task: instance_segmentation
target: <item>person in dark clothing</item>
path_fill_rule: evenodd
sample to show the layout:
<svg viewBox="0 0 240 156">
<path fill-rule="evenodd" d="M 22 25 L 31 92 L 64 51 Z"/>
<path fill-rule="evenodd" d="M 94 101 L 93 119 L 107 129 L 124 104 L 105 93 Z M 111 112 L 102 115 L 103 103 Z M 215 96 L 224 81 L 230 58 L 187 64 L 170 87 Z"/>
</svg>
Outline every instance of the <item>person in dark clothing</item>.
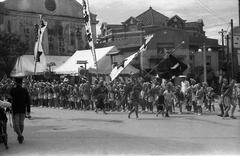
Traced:
<svg viewBox="0 0 240 156">
<path fill-rule="evenodd" d="M 28 108 L 30 104 L 30 97 L 28 92 L 27 89 L 23 88 L 22 85 L 22 78 L 16 78 L 15 81 L 16 81 L 16 85 L 15 87 L 11 89 L 10 94 L 12 98 L 12 114 L 14 131 L 16 132 L 18 136 L 17 139 L 20 144 L 22 144 L 24 139 L 23 135 L 22 135 L 24 128 L 24 121 L 26 112 L 29 113 L 30 113 Z"/>
<path fill-rule="evenodd" d="M 8 149 L 7 132 L 7 123 L 8 119 L 6 115 L 5 110 L 4 108 L 0 107 L 0 143 L 1 143 L 3 142 L 5 146 L 5 149 Z"/>
<path fill-rule="evenodd" d="M 224 78 L 221 86 L 220 87 L 220 92 L 221 96 L 219 100 L 219 105 L 221 113 L 217 115 L 223 117 L 224 113 L 224 99 L 223 95 L 228 88 L 228 83 L 226 78 Z M 228 117 L 228 114 L 227 115 Z"/>
<path fill-rule="evenodd" d="M 138 115 L 138 106 L 140 102 L 139 100 L 140 98 L 140 93 L 142 88 L 139 82 L 137 81 L 139 80 L 133 79 L 133 83 L 131 92 L 130 93 L 130 97 L 133 108 L 131 110 L 128 115 L 128 117 L 129 119 L 131 115 L 135 110 L 136 118 L 140 117 Z"/>
<path fill-rule="evenodd" d="M 97 113 L 98 111 L 98 109 L 102 109 L 103 113 L 106 114 L 107 114 L 105 111 L 105 106 L 104 101 L 106 97 L 108 92 L 106 87 L 104 86 L 103 81 L 100 81 L 97 88 L 96 88 L 94 92 L 96 93 L 93 93 L 97 96 L 96 97 L 97 100 L 95 112 Z"/>
</svg>

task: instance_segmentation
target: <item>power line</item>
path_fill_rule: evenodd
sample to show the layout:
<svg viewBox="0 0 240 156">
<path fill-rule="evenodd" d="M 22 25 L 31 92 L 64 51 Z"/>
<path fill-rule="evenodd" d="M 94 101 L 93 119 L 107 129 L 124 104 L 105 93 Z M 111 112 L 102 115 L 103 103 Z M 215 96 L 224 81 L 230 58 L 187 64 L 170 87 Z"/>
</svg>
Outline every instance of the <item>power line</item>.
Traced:
<svg viewBox="0 0 240 156">
<path fill-rule="evenodd" d="M 200 0 L 196 0 L 202 7 L 203 8 L 207 11 L 209 12 L 207 13 L 209 13 L 220 20 L 224 22 L 225 22 L 227 21 L 223 18 L 222 18 L 219 16 L 217 14 L 214 10 L 211 9 Z"/>
<path fill-rule="evenodd" d="M 224 23 L 212 25 L 206 26 L 205 29 L 209 29 L 214 27 L 228 25 L 229 26 L 230 25 L 229 21 L 228 23 Z"/>
</svg>

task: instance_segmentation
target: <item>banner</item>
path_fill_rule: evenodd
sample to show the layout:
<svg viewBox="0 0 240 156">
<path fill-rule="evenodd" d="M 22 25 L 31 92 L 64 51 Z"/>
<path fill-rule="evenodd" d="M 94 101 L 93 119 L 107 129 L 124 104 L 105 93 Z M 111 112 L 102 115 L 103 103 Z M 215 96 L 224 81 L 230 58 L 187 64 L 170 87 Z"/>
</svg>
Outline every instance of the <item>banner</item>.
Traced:
<svg viewBox="0 0 240 156">
<path fill-rule="evenodd" d="M 127 67 L 131 61 L 141 53 L 146 50 L 147 46 L 147 45 L 149 42 L 153 37 L 153 35 L 150 35 L 145 37 L 145 41 L 143 45 L 140 47 L 139 51 L 133 54 L 126 58 L 118 65 L 114 67 L 110 74 L 110 76 L 112 81 Z"/>
<path fill-rule="evenodd" d="M 156 69 L 158 73 L 158 75 L 162 78 L 166 79 L 170 79 L 177 76 L 181 75 L 188 67 L 188 66 L 171 54 L 167 57 L 163 58 L 163 59 L 158 65 L 157 69 Z"/>
<path fill-rule="evenodd" d="M 45 53 L 46 49 L 42 48 L 47 46 L 43 46 L 46 44 L 47 45 L 48 43 L 46 35 L 44 38 L 44 34 L 46 34 L 47 22 L 43 19 L 42 18 L 41 14 L 40 16 L 40 24 L 38 25 L 36 25 L 37 31 L 36 41 L 34 49 L 34 58 L 35 62 L 34 73 L 36 70 L 37 66 L 41 66 L 41 69 L 42 67 L 44 71 L 47 67 Z"/>
<path fill-rule="evenodd" d="M 44 33 L 47 27 L 47 22 L 40 17 L 40 26 L 37 27 L 39 27 L 36 41 L 34 51 L 34 58 L 36 62 L 41 62 L 41 56 L 45 56 L 43 46 L 44 41 L 43 40 Z"/>
<path fill-rule="evenodd" d="M 95 49 L 93 39 L 91 25 L 90 11 L 89 8 L 88 0 L 82 0 L 83 12 L 84 24 L 85 22 L 86 35 L 89 45 L 90 46 L 93 57 L 94 63 L 98 71 L 97 62 L 97 61 Z"/>
</svg>

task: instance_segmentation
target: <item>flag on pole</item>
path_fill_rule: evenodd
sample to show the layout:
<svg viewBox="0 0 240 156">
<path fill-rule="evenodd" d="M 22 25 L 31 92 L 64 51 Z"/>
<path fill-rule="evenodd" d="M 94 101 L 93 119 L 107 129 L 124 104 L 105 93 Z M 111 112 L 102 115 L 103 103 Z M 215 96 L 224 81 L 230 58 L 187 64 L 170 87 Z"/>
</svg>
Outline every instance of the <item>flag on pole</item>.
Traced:
<svg viewBox="0 0 240 156">
<path fill-rule="evenodd" d="M 133 54 L 126 58 L 118 65 L 113 68 L 110 74 L 111 80 L 113 81 L 125 68 L 129 65 L 131 61 L 141 53 L 145 51 L 147 47 L 147 45 L 149 42 L 153 37 L 153 35 L 148 35 L 150 36 L 146 36 L 145 39 L 146 39 L 144 43 L 140 48 L 139 51 Z"/>
<path fill-rule="evenodd" d="M 161 78 L 170 79 L 173 77 L 175 77 L 181 75 L 188 67 L 188 66 L 171 54 L 166 58 L 162 58 L 164 59 L 158 64 L 157 71 Z"/>
<path fill-rule="evenodd" d="M 34 75 L 37 72 L 43 72 L 47 69 L 47 65 L 46 60 L 45 53 L 47 49 L 46 48 L 48 44 L 48 38 L 45 36 L 44 38 L 44 34 L 46 34 L 47 23 L 42 17 L 42 15 L 40 15 L 40 23 L 36 25 L 35 24 L 36 36 L 36 41 L 34 49 L 34 58 L 35 62 L 34 69 Z"/>
<path fill-rule="evenodd" d="M 44 44 L 43 46 L 44 40 L 43 42 L 44 36 L 43 38 L 44 34 L 44 33 L 47 27 L 47 23 L 40 15 L 40 25 L 38 26 L 38 30 L 37 37 L 34 50 L 34 56 L 35 62 L 41 62 L 41 58 L 45 59 L 44 48 L 43 49 Z"/>
<path fill-rule="evenodd" d="M 85 22 L 86 35 L 89 45 L 90 46 L 93 57 L 94 63 L 96 67 L 97 71 L 98 71 L 97 61 L 95 49 L 94 45 L 92 32 L 91 25 L 90 11 L 89 6 L 88 0 L 82 0 L 83 12 L 84 24 Z"/>
</svg>

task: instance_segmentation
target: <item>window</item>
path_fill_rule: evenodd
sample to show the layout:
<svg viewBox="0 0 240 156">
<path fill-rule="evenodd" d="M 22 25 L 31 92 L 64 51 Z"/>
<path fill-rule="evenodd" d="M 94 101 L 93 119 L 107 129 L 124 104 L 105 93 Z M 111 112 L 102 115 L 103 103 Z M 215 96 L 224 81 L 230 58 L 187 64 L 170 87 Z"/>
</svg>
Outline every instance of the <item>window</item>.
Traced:
<svg viewBox="0 0 240 156">
<path fill-rule="evenodd" d="M 190 60 L 193 61 L 194 59 L 194 55 L 190 55 Z"/>
<path fill-rule="evenodd" d="M 81 28 L 77 28 L 76 35 L 78 40 L 82 40 L 82 33 L 80 29 Z"/>
<path fill-rule="evenodd" d="M 206 64 L 210 66 L 211 66 L 211 56 L 207 56 L 206 59 Z"/>
<path fill-rule="evenodd" d="M 71 36 L 70 42 L 71 46 L 73 46 L 75 42 L 74 35 L 73 31 L 72 33 L 71 31 L 70 38 Z"/>
<path fill-rule="evenodd" d="M 11 34 L 11 22 L 12 21 L 8 20 L 8 25 L 7 26 L 9 34 L 10 32 Z"/>
<path fill-rule="evenodd" d="M 0 24 L 3 24 L 4 20 L 3 15 L 0 15 Z"/>
<path fill-rule="evenodd" d="M 172 49 L 173 49 L 174 45 L 174 43 L 157 43 L 157 54 L 159 55 L 160 54 L 161 55 Z"/>
<path fill-rule="evenodd" d="M 56 8 L 56 4 L 55 0 L 45 0 L 45 8 L 50 11 L 54 11 Z"/>
</svg>

